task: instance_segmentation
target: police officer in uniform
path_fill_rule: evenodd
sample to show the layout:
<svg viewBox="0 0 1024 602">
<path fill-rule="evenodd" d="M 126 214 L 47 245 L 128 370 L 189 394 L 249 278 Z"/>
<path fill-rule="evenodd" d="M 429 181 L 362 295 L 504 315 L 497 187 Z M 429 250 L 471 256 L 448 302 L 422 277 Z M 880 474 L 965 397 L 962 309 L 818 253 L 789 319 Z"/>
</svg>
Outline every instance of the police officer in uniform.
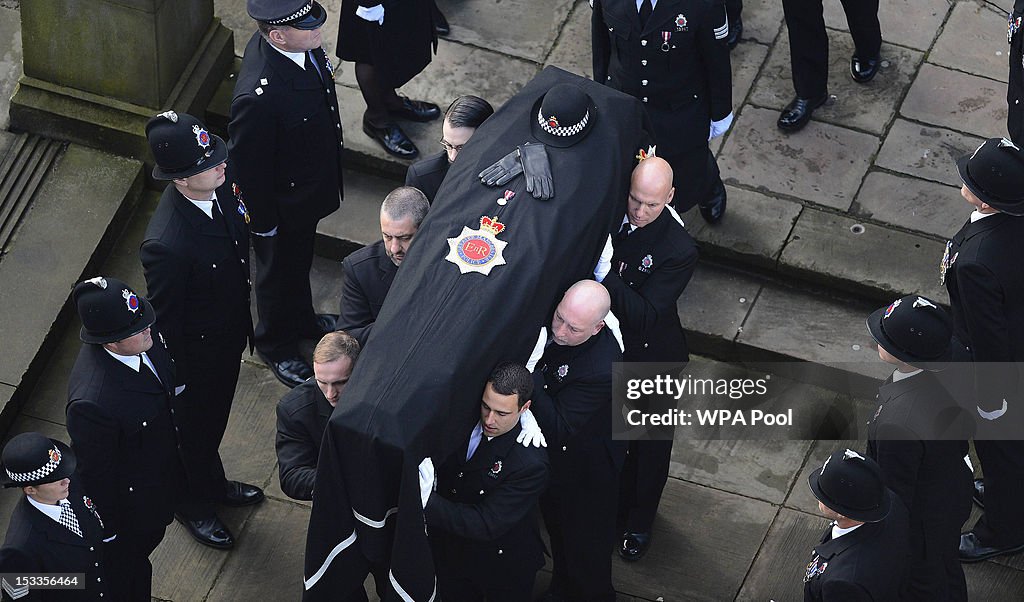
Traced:
<svg viewBox="0 0 1024 602">
<path fill-rule="evenodd" d="M 604 287 L 593 281 L 580 281 L 570 287 L 555 310 L 551 325 L 551 337 L 534 371 L 534 392 L 532 409 L 549 444 L 551 468 L 551 482 L 540 503 L 544 521 L 550 536 L 553 572 L 547 599 L 586 602 L 614 601 L 615 593 L 611 583 L 611 548 L 613 544 L 619 475 L 625 455 L 625 447 L 611 440 L 611 363 L 621 360 L 621 351 L 614 337 L 604 323 L 611 301 Z"/>
<path fill-rule="evenodd" d="M 984 476 L 985 515 L 960 539 L 960 560 L 973 563 L 998 555 L 1024 550 L 1024 525 L 1018 513 L 1024 501 L 1024 442 L 1019 439 L 1024 424 L 1024 373 L 1018 363 L 1024 361 L 1024 273 L 1020 269 L 1019 259 L 1024 254 L 1024 153 L 1011 140 L 995 138 L 987 140 L 972 154 L 958 159 L 957 167 L 964 184 L 960 193 L 974 208 L 969 220 L 947 244 L 939 274 L 949 294 L 954 326 L 953 360 L 970 363 L 972 385 L 963 404 L 977 416 L 978 431 L 974 442 Z"/>
<path fill-rule="evenodd" d="M 156 318 L 152 304 L 124 282 L 113 278 L 96 277 L 76 284 L 72 296 L 83 325 L 79 336 L 84 343 L 69 376 L 67 427 L 77 459 L 82 485 L 101 510 L 106 533 L 118 535 L 109 557 L 114 600 L 150 601 L 152 570 L 148 555 L 160 544 L 185 484 L 177 422 L 171 403 L 177 391 L 173 362 L 161 337 L 152 326 Z"/>
<path fill-rule="evenodd" d="M 1024 23 L 1024 0 L 1015 0 L 1014 7 L 1008 18 L 1008 42 L 1010 46 L 1007 103 L 1008 101 L 1008 117 L 1007 128 L 1011 139 L 1019 146 L 1024 145 L 1024 32 L 1020 31 Z"/>
<path fill-rule="evenodd" d="M 546 450 L 538 447 L 519 445 L 517 439 L 522 431 L 519 419 L 530 406 L 534 378 L 523 365 L 503 362 L 494 368 L 486 383 L 481 402 L 481 417 L 465 443 L 436 470 L 436 491 L 433 464 L 429 457 L 420 466 L 421 498 L 438 574 L 441 599 L 459 601 L 518 602 L 531 599 L 536 573 L 544 564 L 545 549 L 539 533 L 537 502 L 547 483 L 548 463 Z"/>
<path fill-rule="evenodd" d="M 110 600 L 110 582 L 107 577 L 105 556 L 109 545 L 103 523 L 95 503 L 78 488 L 77 478 L 72 482 L 76 461 L 73 451 L 62 442 L 48 438 L 39 433 L 29 432 L 14 436 L 4 448 L 2 456 L 4 470 L 1 479 L 5 488 L 22 488 L 24 495 L 18 502 L 11 515 L 5 541 L 0 551 L 0 573 L 26 574 L 31 573 L 84 573 L 84 588 L 55 590 L 38 590 L 5 581 L 12 599 L 42 602 L 70 602 Z"/>
<path fill-rule="evenodd" d="M 190 484 L 188 499 L 178 510 L 184 525 L 198 542 L 218 548 L 230 548 L 235 540 L 227 527 L 216 517 L 214 505 L 242 506 L 259 502 L 265 497 L 258 486 L 227 480 L 218 449 L 224 435 L 240 369 L 241 355 L 253 332 L 250 312 L 248 210 L 226 179 L 227 149 L 223 140 L 209 132 L 194 116 L 169 111 L 152 118 L 145 129 L 156 162 L 153 178 L 170 181 L 148 226 L 140 252 L 150 301 L 160 317 L 160 327 L 175 363 L 177 383 L 186 387 L 175 403 L 182 423 L 186 465 Z"/>
<path fill-rule="evenodd" d="M 353 336 L 364 346 L 379 314 L 394 278 L 417 231 L 429 208 L 427 200 L 421 190 L 404 185 L 389 193 L 381 205 L 380 220 L 382 239 L 348 255 L 342 262 L 344 277 L 337 327 Z"/>
<path fill-rule="evenodd" d="M 905 577 L 909 535 L 907 511 L 902 502 L 884 485 L 881 470 L 875 462 L 852 450 L 846 449 L 831 454 L 820 469 L 810 472 L 808 482 L 822 515 L 833 521 L 811 553 L 812 557 L 807 566 L 804 579 L 804 602 L 848 602 L 852 600 L 892 601 L 900 599 L 901 585 Z"/>
<path fill-rule="evenodd" d="M 910 294 L 871 314 L 867 320 L 868 330 L 877 343 L 879 358 L 895 367 L 894 372 L 878 390 L 878 408 L 868 426 L 867 454 L 879 464 L 886 486 L 896 493 L 909 510 L 911 555 L 902 600 L 941 601 L 967 601 L 967 589 L 964 575 L 957 553 L 961 528 L 971 511 L 972 474 L 963 458 L 968 452 L 969 426 L 973 426 L 973 419 L 963 411 L 934 375 L 949 360 L 953 321 L 933 300 Z"/>
<path fill-rule="evenodd" d="M 726 193 L 715 159 L 708 146 L 709 140 L 725 133 L 733 121 L 731 69 L 728 44 L 729 25 L 723 0 L 593 0 L 593 68 L 595 80 L 638 98 L 644 102 L 652 121 L 658 154 L 670 163 L 674 172 L 674 187 L 685 192 L 673 201 L 681 214 L 697 204 L 704 219 L 711 223 L 719 222 L 726 211 Z"/>
<path fill-rule="evenodd" d="M 314 313 L 309 279 L 317 221 L 338 209 L 342 192 L 342 129 L 334 85 L 334 69 L 321 46 L 320 29 L 328 16 L 322 6 L 313 0 L 247 0 L 247 11 L 260 28 L 248 42 L 234 91 L 229 129 L 237 195 L 248 207 L 256 265 L 255 287 L 259 322 L 255 331 L 256 349 L 282 383 L 294 387 L 313 374 L 310 365 L 298 355 L 299 338 L 317 339 L 334 328 L 334 317 Z"/>
<path fill-rule="evenodd" d="M 613 311 L 620 321 L 625 349 L 624 362 L 663 362 L 684 363 L 688 361 L 688 352 L 684 333 L 678 317 L 677 302 L 693 273 L 698 257 L 697 245 L 686 231 L 674 210 L 668 207 L 676 191 L 672 186 L 672 167 L 664 160 L 656 156 L 643 159 L 633 172 L 626 213 L 614 242 L 611 272 L 602 280 L 611 297 Z M 663 488 L 667 480 L 673 440 L 630 441 L 621 483 L 623 507 L 619 509 L 620 516 L 625 516 L 625 532 L 618 548 L 619 556 L 628 561 L 637 560 L 646 553 L 650 543 L 651 529 Z"/>
</svg>

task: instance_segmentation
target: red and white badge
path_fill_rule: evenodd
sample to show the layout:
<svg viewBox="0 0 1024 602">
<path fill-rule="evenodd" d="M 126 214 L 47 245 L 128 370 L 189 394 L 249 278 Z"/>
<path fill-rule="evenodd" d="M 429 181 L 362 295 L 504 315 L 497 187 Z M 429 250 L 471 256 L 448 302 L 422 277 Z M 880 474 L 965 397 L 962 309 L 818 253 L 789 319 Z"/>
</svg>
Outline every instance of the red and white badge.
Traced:
<svg viewBox="0 0 1024 602">
<path fill-rule="evenodd" d="M 459 267 L 461 275 L 471 272 L 477 272 L 487 276 L 495 266 L 506 264 L 502 254 L 508 242 L 497 239 L 497 235 L 505 229 L 505 225 L 498 221 L 496 217 L 481 216 L 480 221 L 480 228 L 475 230 L 465 226 L 459 236 L 447 239 L 450 249 L 445 259 Z"/>
</svg>

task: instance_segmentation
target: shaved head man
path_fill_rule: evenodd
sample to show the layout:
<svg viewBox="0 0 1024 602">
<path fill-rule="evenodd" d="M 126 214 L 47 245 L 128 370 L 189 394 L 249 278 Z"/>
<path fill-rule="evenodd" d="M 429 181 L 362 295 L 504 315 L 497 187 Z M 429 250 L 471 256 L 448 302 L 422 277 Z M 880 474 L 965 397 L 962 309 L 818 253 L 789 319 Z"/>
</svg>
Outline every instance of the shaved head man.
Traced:
<svg viewBox="0 0 1024 602">
<path fill-rule="evenodd" d="M 576 346 L 582 344 L 598 333 L 605 325 L 604 320 L 611 306 L 610 296 L 604 286 L 594 281 L 585 280 L 576 283 L 566 292 L 554 313 L 551 328 L 554 343 L 565 346 Z"/>
<path fill-rule="evenodd" d="M 634 170 L 631 179 L 631 184 L 627 206 L 627 216 L 629 223 L 633 226 L 641 228 L 651 223 L 659 217 L 667 204 L 671 202 L 674 197 L 675 189 L 672 184 L 673 174 L 671 166 L 663 159 L 659 157 L 650 157 L 640 162 Z"/>
</svg>

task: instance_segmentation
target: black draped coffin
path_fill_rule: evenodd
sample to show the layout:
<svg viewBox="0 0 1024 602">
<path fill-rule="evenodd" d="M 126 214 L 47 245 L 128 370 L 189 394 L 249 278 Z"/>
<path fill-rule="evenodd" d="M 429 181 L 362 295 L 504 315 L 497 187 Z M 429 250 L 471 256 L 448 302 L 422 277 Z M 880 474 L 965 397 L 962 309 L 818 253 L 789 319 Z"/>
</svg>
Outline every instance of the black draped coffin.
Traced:
<svg viewBox="0 0 1024 602">
<path fill-rule="evenodd" d="M 630 176 L 641 143 L 649 140 L 646 114 L 637 99 L 559 69 L 547 67 L 479 128 L 452 166 L 401 267 L 342 398 L 329 423 L 320 455 L 306 548 L 304 600 L 341 600 L 360 588 L 371 566 L 392 583 L 394 600 L 434 600 L 436 585 L 419 496 L 417 468 L 424 457 L 431 456 L 437 465 L 465 441 L 478 418 L 481 395 L 490 370 L 503 359 L 525 362 L 563 292 L 575 281 L 590 277 L 608 234 L 619 227 L 625 208 Z M 476 175 L 524 142 L 539 143 L 530 130 L 545 91 L 559 83 L 573 83 L 585 91 L 597 106 L 590 132 L 569 148 L 546 147 L 554 182 L 554 198 L 539 201 L 526 191 L 523 174 L 498 187 L 487 187 Z M 483 217 L 504 225 L 497 235 L 480 226 Z"/>
</svg>

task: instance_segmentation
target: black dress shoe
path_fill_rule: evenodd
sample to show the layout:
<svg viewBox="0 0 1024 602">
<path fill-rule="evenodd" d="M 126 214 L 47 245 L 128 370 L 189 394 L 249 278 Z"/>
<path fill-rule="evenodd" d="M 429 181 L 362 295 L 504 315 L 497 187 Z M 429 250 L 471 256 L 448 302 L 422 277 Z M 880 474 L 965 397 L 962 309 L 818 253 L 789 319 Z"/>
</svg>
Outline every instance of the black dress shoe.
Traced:
<svg viewBox="0 0 1024 602">
<path fill-rule="evenodd" d="M 226 506 L 239 507 L 256 504 L 264 500 L 264 492 L 257 486 L 236 481 L 227 481 L 227 486 L 224 498 L 221 503 Z"/>
<path fill-rule="evenodd" d="M 400 128 L 396 124 L 390 123 L 380 128 L 372 126 L 364 122 L 362 128 L 365 134 L 379 143 L 383 147 L 385 151 L 394 156 L 405 159 L 412 159 L 418 156 L 419 152 L 416 146 Z"/>
<path fill-rule="evenodd" d="M 878 72 L 880 62 L 878 57 L 866 60 L 853 56 L 851 59 L 850 72 L 854 81 L 858 83 L 866 83 L 872 80 Z"/>
<path fill-rule="evenodd" d="M 447 36 L 450 32 L 450 27 L 447 20 L 443 14 L 435 4 L 433 11 L 434 28 L 437 35 L 442 36 Z"/>
<path fill-rule="evenodd" d="M 783 110 L 777 122 L 777 127 L 785 131 L 793 132 L 802 129 L 810 119 L 813 111 L 827 102 L 829 95 L 826 93 L 819 97 L 808 99 L 800 98 L 796 98 L 787 105 Z"/>
<path fill-rule="evenodd" d="M 967 533 L 961 534 L 959 548 L 959 558 L 962 563 L 970 563 L 979 562 L 995 556 L 1013 554 L 1024 550 L 1024 543 L 1017 545 L 1001 548 L 984 545 L 972 531 Z"/>
<path fill-rule="evenodd" d="M 743 25 L 742 20 L 738 18 L 735 23 L 729 22 L 729 33 L 726 39 L 728 47 L 730 50 L 735 48 L 739 44 L 743 29 Z"/>
<path fill-rule="evenodd" d="M 704 220 L 710 224 L 715 224 L 721 221 L 726 209 L 727 201 L 727 197 L 726 190 L 723 183 L 719 180 L 709 202 L 698 206 L 699 211 Z"/>
<path fill-rule="evenodd" d="M 973 484 L 973 494 L 972 496 L 973 500 L 979 507 L 984 508 L 984 501 L 985 485 L 983 479 L 974 479 Z"/>
<path fill-rule="evenodd" d="M 188 520 L 176 513 L 175 518 L 184 526 L 191 536 L 201 544 L 218 549 L 228 549 L 233 547 L 235 542 L 234 538 L 227 526 L 215 515 L 207 519 L 195 520 Z"/>
<path fill-rule="evenodd" d="M 426 101 L 414 100 L 402 96 L 402 108 L 389 111 L 392 116 L 401 119 L 417 122 L 428 122 L 438 119 L 441 115 L 441 110 L 437 105 Z"/>
<path fill-rule="evenodd" d="M 643 557 L 649 548 L 651 541 L 651 537 L 650 533 L 639 533 L 625 532 L 617 554 L 626 561 L 632 562 L 636 561 Z"/>
<path fill-rule="evenodd" d="M 293 388 L 306 381 L 310 377 L 314 375 L 311 366 L 299 357 L 290 358 L 279 361 L 272 361 L 260 354 L 259 354 L 280 382 L 291 388 Z"/>
</svg>

